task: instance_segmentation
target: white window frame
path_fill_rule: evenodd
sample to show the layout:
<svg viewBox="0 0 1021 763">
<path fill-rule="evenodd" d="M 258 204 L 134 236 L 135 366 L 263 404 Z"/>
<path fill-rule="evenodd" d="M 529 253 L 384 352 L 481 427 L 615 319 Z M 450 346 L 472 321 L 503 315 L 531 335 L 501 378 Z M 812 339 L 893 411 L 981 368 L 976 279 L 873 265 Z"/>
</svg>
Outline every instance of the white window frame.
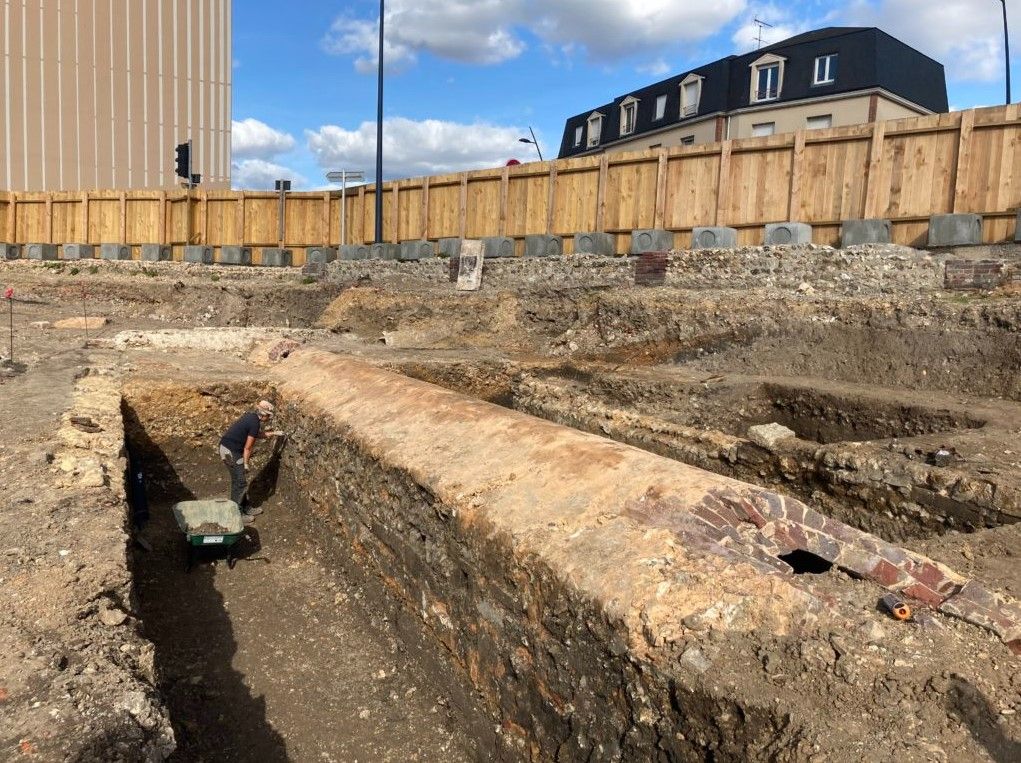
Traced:
<svg viewBox="0 0 1021 763">
<path fill-rule="evenodd" d="M 604 115 L 598 112 L 593 112 L 587 119 L 588 136 L 587 141 L 587 147 L 591 148 L 599 145 L 601 134 L 601 126 Z"/>
<path fill-rule="evenodd" d="M 749 96 L 751 103 L 758 103 L 775 101 L 781 97 L 784 79 L 785 58 L 772 54 L 766 54 L 750 64 L 751 72 Z M 777 70 L 776 94 L 769 97 L 767 89 L 767 97 L 759 98 L 758 85 L 760 71 L 775 67 Z"/>
<path fill-rule="evenodd" d="M 832 73 L 832 62 L 838 59 L 839 53 L 831 53 L 822 56 L 816 57 L 814 64 L 813 77 L 813 84 L 818 85 L 831 84 L 835 82 L 835 74 Z M 819 79 L 820 69 L 820 62 L 825 62 L 825 79 Z"/>
<path fill-rule="evenodd" d="M 806 129 L 814 130 L 819 129 L 830 129 L 832 125 L 833 114 L 821 114 L 807 117 L 806 120 Z M 819 125 L 813 126 L 812 121 L 815 120 L 823 120 L 824 119 L 829 122 L 824 125 Z"/>
<path fill-rule="evenodd" d="M 631 96 L 629 96 L 620 103 L 620 136 L 629 135 L 634 134 L 637 124 L 637 111 L 639 100 Z M 627 115 L 630 111 L 631 119 L 630 129 L 626 129 Z"/>
<path fill-rule="evenodd" d="M 752 124 L 752 128 L 751 137 L 768 137 L 776 134 L 776 123 L 774 121 Z M 770 128 L 770 132 L 756 135 L 757 128 L 768 127 Z"/>
<path fill-rule="evenodd" d="M 667 96 L 664 94 L 657 96 L 655 103 L 654 121 L 662 120 L 665 117 Z"/>
<path fill-rule="evenodd" d="M 695 143 L 695 137 L 692 133 L 691 135 L 681 136 L 679 145 L 684 146 L 693 146 Z"/>
<path fill-rule="evenodd" d="M 697 114 L 699 109 L 702 89 L 702 85 L 704 78 L 695 74 L 690 74 L 680 82 L 680 118 L 683 119 Z M 688 86 L 695 84 L 695 98 L 693 103 L 689 103 L 686 97 Z"/>
<path fill-rule="evenodd" d="M 580 125 L 575 128 L 574 141 L 574 146 L 577 147 L 581 146 L 583 141 L 584 135 L 584 125 Z"/>
</svg>

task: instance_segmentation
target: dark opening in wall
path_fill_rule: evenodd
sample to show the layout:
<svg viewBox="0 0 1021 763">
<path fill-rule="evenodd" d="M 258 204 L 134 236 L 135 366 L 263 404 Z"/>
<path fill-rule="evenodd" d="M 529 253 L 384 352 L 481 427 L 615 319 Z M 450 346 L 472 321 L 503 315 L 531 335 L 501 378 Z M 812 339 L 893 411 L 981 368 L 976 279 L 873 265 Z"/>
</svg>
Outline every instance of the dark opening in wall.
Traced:
<svg viewBox="0 0 1021 763">
<path fill-rule="evenodd" d="M 829 571 L 833 567 L 832 563 L 813 553 L 801 549 L 797 549 L 787 554 L 781 555 L 778 558 L 792 567 L 794 574 L 823 574 Z"/>
</svg>

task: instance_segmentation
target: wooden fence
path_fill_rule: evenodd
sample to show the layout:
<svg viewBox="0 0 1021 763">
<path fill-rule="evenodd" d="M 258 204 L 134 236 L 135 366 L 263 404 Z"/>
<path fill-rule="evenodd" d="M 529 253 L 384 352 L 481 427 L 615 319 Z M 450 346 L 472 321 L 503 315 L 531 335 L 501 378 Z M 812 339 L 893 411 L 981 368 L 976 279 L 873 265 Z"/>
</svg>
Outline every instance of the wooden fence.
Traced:
<svg viewBox="0 0 1021 763">
<path fill-rule="evenodd" d="M 383 227 L 385 241 L 504 235 L 517 239 L 520 253 L 524 235 L 549 232 L 565 236 L 565 250 L 571 252 L 574 232 L 601 230 L 618 235 L 618 252 L 627 251 L 629 233 L 636 228 L 665 228 L 674 232 L 676 247 L 689 246 L 693 226 L 726 225 L 738 229 L 740 244 L 761 244 L 765 223 L 791 220 L 812 223 L 815 243 L 838 244 L 841 220 L 884 217 L 891 220 L 896 243 L 924 246 L 930 214 L 970 211 L 984 215 L 984 241 L 1014 240 L 1015 211 L 1021 204 L 1021 106 L 1013 105 L 872 124 L 731 141 L 707 145 L 595 156 L 388 182 L 383 187 Z M 0 193 L 0 240 L 11 243 L 122 242 L 137 246 L 143 243 L 172 244 L 179 259 L 183 244 L 270 246 L 292 247 L 300 264 L 306 247 L 340 242 L 340 193 L 290 193 L 286 198 L 283 242 L 279 235 L 278 196 L 271 192 L 192 191 L 94 191 L 79 193 Z M 374 185 L 352 190 L 346 201 L 347 243 L 371 242 L 374 230 Z"/>
</svg>

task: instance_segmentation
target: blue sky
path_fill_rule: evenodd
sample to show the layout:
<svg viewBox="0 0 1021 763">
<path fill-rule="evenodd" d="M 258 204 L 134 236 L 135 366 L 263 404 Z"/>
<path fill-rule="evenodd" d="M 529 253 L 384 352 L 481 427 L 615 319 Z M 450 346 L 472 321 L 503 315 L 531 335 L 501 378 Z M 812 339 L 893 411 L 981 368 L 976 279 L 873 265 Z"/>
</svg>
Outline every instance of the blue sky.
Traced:
<svg viewBox="0 0 1021 763">
<path fill-rule="evenodd" d="M 384 115 L 385 176 L 405 177 L 503 165 L 507 159 L 535 160 L 534 148 L 516 141 L 534 128 L 546 159 L 556 156 L 565 119 L 646 84 L 724 56 L 755 49 L 755 17 L 776 25 L 764 33 L 769 43 L 802 31 L 829 25 L 878 26 L 945 64 L 951 106 L 960 109 L 1003 102 L 1002 11 L 998 0 L 848 0 L 775 3 L 726 0 L 686 3 L 679 0 L 387 0 L 387 70 Z M 292 177 L 296 188 L 326 188 L 325 169 L 363 169 L 370 178 L 374 171 L 376 86 L 375 58 L 378 0 L 300 0 L 234 0 L 233 134 L 235 187 L 271 187 L 275 177 Z M 1021 28 L 1021 0 L 1007 0 L 1013 40 Z M 1015 92 L 1021 94 L 1021 69 L 1017 69 Z M 1021 50 L 1021 33 L 1014 48 Z"/>
</svg>

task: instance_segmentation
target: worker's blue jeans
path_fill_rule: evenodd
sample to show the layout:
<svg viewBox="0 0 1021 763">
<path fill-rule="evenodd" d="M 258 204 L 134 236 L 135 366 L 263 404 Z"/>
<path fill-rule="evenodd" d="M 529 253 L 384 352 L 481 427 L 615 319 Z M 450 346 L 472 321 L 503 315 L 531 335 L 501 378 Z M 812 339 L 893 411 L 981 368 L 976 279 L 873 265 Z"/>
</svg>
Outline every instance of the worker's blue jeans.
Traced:
<svg viewBox="0 0 1021 763">
<path fill-rule="evenodd" d="M 220 446 L 220 456 L 230 475 L 231 485 L 230 499 L 236 503 L 239 507 L 244 508 L 245 493 L 247 488 L 247 482 L 243 459 L 242 457 L 233 455 L 227 448 Z"/>
</svg>

